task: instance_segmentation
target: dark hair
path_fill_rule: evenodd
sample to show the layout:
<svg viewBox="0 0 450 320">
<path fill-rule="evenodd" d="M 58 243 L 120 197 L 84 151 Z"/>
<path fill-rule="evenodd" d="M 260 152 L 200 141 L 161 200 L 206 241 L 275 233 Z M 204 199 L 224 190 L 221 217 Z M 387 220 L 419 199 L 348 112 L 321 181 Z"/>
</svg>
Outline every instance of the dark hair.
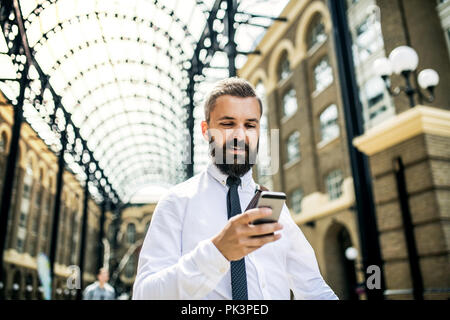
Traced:
<svg viewBox="0 0 450 320">
<path fill-rule="evenodd" d="M 220 97 L 226 95 L 245 98 L 250 97 L 254 97 L 258 100 L 260 107 L 260 115 L 262 115 L 263 109 L 262 103 L 260 98 L 256 94 L 255 90 L 249 82 L 244 79 L 239 78 L 235 77 L 231 77 L 222 80 L 216 83 L 214 87 L 211 91 L 206 97 L 204 107 L 205 119 L 208 124 L 210 120 L 210 114 L 213 109 L 215 105 L 216 100 Z"/>
<path fill-rule="evenodd" d="M 96 274 L 97 276 L 101 274 L 100 273 L 103 271 L 105 271 L 109 272 L 109 270 L 105 267 L 101 267 L 97 269 L 97 273 Z"/>
</svg>

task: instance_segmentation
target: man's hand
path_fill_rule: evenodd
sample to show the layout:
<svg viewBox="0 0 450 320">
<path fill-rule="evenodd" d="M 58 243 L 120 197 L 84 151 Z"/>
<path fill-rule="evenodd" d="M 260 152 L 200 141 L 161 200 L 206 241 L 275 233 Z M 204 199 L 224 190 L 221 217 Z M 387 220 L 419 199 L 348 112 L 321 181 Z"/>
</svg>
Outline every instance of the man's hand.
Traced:
<svg viewBox="0 0 450 320">
<path fill-rule="evenodd" d="M 255 225 L 251 224 L 252 221 L 270 216 L 272 211 L 270 208 L 255 208 L 247 211 L 242 214 L 232 217 L 222 231 L 211 239 L 213 243 L 227 260 L 232 261 L 239 260 L 248 254 L 268 243 L 275 241 L 281 238 L 280 234 L 265 235 L 282 229 L 282 225 L 277 222 Z"/>
</svg>

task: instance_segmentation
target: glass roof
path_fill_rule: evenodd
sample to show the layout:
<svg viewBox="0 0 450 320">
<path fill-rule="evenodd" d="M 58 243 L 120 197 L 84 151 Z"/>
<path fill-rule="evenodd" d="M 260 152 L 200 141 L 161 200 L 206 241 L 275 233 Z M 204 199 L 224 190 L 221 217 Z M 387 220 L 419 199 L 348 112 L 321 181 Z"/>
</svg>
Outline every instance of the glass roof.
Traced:
<svg viewBox="0 0 450 320">
<path fill-rule="evenodd" d="M 143 202 L 146 196 L 142 189 L 153 194 L 185 179 L 185 165 L 183 161 L 183 150 L 187 150 L 186 106 L 189 102 L 185 93 L 188 82 L 186 64 L 192 57 L 197 41 L 200 37 L 214 0 L 111 0 L 107 1 L 63 0 L 22 0 L 20 3 L 29 44 L 34 52 L 34 56 L 67 111 L 103 171 L 123 202 L 134 201 Z M 199 122 L 203 119 L 202 102 L 205 93 L 215 81 L 228 76 L 227 63 L 226 53 L 217 52 L 210 66 L 220 69 L 205 69 L 196 87 L 195 104 L 195 173 L 207 162 L 207 146 L 200 135 Z M 40 112 L 29 101 L 24 104 L 24 113 L 27 120 L 50 147 L 57 151 L 60 146 L 58 138 L 54 136 Z M 256 14 L 270 12 L 276 17 L 289 1 L 285 0 L 263 1 L 259 0 L 240 1 L 239 10 Z M 237 31 L 236 38 L 239 51 L 251 51 L 264 33 L 264 28 L 241 24 Z M 5 55 L 1 55 L 2 77 L 14 75 L 14 67 Z M 66 155 L 66 160 L 71 170 L 84 181 L 84 171 L 70 155 Z M 1 83 L 0 89 L 7 95 L 17 92 L 17 83 Z M 44 94 L 43 106 L 48 109 L 55 108 L 48 90 Z M 245 62 L 246 56 L 239 55 L 236 62 L 238 69 Z M 0 51 L 7 52 L 5 40 L 1 38 Z M 218 12 L 219 17 L 225 14 L 224 5 Z M 32 78 L 37 79 L 37 75 L 31 68 Z M 218 25 L 214 28 L 223 29 L 223 25 Z M 263 24 L 270 25 L 266 18 Z M 218 41 L 227 41 L 222 36 Z M 246 20 L 244 14 L 239 21 Z M 33 81 L 29 87 L 33 91 Z M 133 199 L 137 193 L 139 200 Z"/>
</svg>

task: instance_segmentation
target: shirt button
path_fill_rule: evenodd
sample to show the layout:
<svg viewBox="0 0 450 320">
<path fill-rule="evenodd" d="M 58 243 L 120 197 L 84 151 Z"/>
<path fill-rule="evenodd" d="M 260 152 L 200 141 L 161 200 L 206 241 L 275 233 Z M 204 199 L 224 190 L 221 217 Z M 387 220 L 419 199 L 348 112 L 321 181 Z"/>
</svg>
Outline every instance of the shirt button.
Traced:
<svg viewBox="0 0 450 320">
<path fill-rule="evenodd" d="M 222 269 L 221 267 L 219 271 L 222 273 L 225 273 L 226 269 L 225 267 L 222 267 Z"/>
</svg>

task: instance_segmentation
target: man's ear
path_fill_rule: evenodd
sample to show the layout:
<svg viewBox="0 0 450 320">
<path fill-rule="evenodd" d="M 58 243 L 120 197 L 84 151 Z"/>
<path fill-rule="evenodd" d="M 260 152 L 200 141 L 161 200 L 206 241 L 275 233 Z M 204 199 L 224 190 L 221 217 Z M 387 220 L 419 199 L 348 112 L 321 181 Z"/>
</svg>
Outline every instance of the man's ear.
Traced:
<svg viewBox="0 0 450 320">
<path fill-rule="evenodd" d="M 201 126 L 202 134 L 204 138 L 208 143 L 210 139 L 209 137 L 209 133 L 208 131 L 209 127 L 208 124 L 204 119 L 201 123 Z"/>
</svg>

